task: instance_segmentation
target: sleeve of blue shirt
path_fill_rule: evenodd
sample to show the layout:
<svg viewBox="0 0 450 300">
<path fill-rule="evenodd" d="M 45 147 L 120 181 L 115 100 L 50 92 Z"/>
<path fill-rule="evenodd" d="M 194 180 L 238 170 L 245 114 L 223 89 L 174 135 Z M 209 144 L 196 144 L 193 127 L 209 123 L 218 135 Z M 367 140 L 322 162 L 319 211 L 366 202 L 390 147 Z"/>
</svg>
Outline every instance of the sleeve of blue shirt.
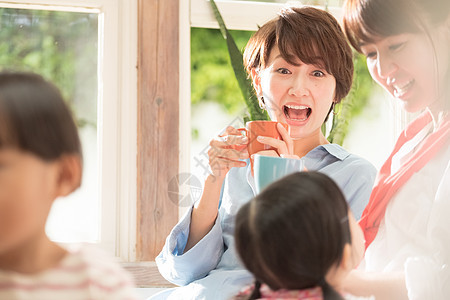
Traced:
<svg viewBox="0 0 450 300">
<path fill-rule="evenodd" d="M 204 277 L 212 270 L 216 267 L 224 251 L 224 247 L 220 222 L 220 218 L 218 217 L 213 227 L 207 235 L 202 239 L 192 248 L 188 251 L 183 253 L 186 245 L 189 233 L 192 209 L 190 209 L 173 229 L 167 238 L 164 246 L 161 252 L 155 260 L 158 267 L 159 271 L 166 280 L 178 285 L 185 285 L 191 282 Z"/>
</svg>

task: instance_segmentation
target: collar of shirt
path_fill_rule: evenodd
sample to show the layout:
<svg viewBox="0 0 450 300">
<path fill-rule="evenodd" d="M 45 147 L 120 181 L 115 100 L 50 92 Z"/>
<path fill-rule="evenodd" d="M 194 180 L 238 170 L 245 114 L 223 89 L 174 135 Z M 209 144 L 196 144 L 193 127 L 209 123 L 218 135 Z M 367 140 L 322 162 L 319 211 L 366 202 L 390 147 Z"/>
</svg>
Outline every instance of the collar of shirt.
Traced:
<svg viewBox="0 0 450 300">
<path fill-rule="evenodd" d="M 342 161 L 350 155 L 346 150 L 337 144 L 323 144 L 325 145 L 320 145 L 313 149 L 309 152 L 303 157 L 301 159 L 305 160 L 305 165 L 307 169 L 314 170 L 320 169 L 322 164 L 328 164 L 324 158 L 330 155 L 337 159 Z M 248 183 L 252 189 L 254 195 L 256 195 L 256 191 L 254 179 L 251 173 L 251 168 L 247 167 L 246 175 Z M 250 165 L 250 160 L 246 160 L 247 164 Z"/>
</svg>

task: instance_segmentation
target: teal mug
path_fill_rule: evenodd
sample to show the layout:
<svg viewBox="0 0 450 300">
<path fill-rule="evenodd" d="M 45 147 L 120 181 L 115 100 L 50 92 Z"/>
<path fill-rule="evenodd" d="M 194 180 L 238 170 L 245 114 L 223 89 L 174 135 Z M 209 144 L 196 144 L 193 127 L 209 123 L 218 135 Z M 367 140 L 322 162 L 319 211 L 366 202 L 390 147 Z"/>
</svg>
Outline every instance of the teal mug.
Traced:
<svg viewBox="0 0 450 300">
<path fill-rule="evenodd" d="M 256 154 L 254 156 L 254 176 L 255 182 L 256 192 L 259 193 L 267 186 L 273 182 L 285 176 L 295 172 L 299 172 L 304 170 L 304 163 L 302 159 L 286 158 L 267 156 Z"/>
</svg>

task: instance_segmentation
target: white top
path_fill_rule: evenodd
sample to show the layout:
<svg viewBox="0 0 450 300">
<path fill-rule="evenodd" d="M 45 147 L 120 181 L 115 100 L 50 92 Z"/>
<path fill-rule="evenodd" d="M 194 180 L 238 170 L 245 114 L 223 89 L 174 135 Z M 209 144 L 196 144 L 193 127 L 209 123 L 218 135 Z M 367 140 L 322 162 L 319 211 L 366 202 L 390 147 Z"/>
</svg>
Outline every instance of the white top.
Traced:
<svg viewBox="0 0 450 300">
<path fill-rule="evenodd" d="M 11 300 L 22 299 L 45 300 L 73 300 L 122 299 L 138 299 L 130 275 L 125 271 L 116 263 L 112 259 L 109 255 L 92 246 L 83 246 L 76 249 L 68 250 L 69 252 L 59 265 L 49 270 L 44 271 L 37 274 L 29 275 L 20 274 L 15 272 L 8 272 L 0 270 L 0 299 Z"/>
<path fill-rule="evenodd" d="M 361 268 L 371 271 L 405 271 L 409 299 L 449 299 L 450 291 L 450 147 L 444 147 L 426 166 L 412 176 L 394 196 L 387 207 L 384 220 L 381 222 L 378 234 L 366 251 L 364 263 L 361 264 Z M 392 159 L 403 160 L 429 132 L 429 128 L 425 127 L 419 134 L 420 138 L 414 140 L 414 144 L 405 145 L 409 151 L 399 151 L 401 154 Z M 399 165 L 399 163 L 393 161 L 392 165 Z"/>
</svg>

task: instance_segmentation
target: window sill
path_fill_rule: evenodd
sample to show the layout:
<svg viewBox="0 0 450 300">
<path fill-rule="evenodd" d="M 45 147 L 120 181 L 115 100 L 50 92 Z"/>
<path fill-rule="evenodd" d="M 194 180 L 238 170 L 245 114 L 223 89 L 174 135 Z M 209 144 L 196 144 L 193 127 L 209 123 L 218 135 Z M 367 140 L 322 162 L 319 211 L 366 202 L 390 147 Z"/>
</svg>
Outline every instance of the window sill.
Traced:
<svg viewBox="0 0 450 300">
<path fill-rule="evenodd" d="M 161 289 L 175 287 L 175 285 L 169 282 L 162 277 L 158 270 L 155 262 L 135 262 L 133 263 L 120 263 L 121 266 L 126 270 L 133 276 L 136 287 L 141 288 L 159 288 Z"/>
<path fill-rule="evenodd" d="M 139 299 L 145 300 L 154 295 L 168 288 L 138 288 L 136 289 Z"/>
</svg>

